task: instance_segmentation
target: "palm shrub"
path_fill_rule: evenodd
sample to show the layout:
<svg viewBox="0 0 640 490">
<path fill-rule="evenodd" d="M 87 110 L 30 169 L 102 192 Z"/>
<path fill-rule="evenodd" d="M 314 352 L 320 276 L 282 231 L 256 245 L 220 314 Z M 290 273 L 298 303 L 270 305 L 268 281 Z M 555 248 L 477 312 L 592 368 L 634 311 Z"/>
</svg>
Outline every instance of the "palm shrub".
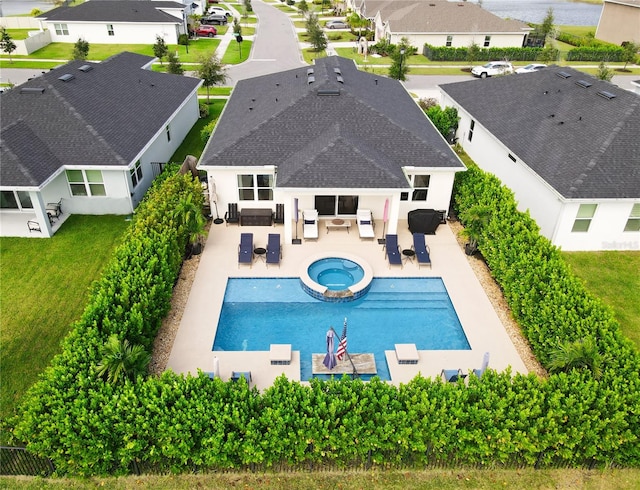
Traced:
<svg viewBox="0 0 640 490">
<path fill-rule="evenodd" d="M 144 349 L 142 345 L 131 345 L 126 339 L 120 340 L 117 335 L 113 334 L 107 340 L 104 346 L 102 360 L 97 367 L 97 374 L 105 378 L 109 383 L 116 384 L 126 380 L 133 381 L 139 376 L 146 373 L 146 369 L 151 357 Z"/>
</svg>

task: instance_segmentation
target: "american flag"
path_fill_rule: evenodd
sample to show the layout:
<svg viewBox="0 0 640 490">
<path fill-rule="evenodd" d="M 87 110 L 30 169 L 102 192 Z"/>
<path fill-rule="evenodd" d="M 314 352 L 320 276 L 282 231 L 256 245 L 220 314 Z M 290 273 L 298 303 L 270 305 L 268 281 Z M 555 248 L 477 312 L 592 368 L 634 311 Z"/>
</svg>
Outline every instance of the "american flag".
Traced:
<svg viewBox="0 0 640 490">
<path fill-rule="evenodd" d="M 347 345 L 347 318 L 345 318 L 344 323 L 343 331 L 339 341 L 338 349 L 337 350 L 336 356 L 338 360 L 342 360 L 346 353 Z"/>
</svg>

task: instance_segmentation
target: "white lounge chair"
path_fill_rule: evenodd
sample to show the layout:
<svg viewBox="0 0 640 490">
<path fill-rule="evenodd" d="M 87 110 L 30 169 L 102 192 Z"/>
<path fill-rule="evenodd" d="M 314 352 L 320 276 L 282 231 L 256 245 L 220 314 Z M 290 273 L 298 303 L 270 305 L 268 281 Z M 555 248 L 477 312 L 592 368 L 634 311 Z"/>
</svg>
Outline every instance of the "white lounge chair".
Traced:
<svg viewBox="0 0 640 490">
<path fill-rule="evenodd" d="M 318 239 L 318 211 L 314 209 L 310 210 L 303 210 L 303 236 L 305 240 L 314 239 Z"/>
<path fill-rule="evenodd" d="M 364 210 L 358 210 L 356 217 L 359 233 L 360 238 L 375 238 L 374 227 L 374 223 L 371 211 L 363 209 Z"/>
</svg>

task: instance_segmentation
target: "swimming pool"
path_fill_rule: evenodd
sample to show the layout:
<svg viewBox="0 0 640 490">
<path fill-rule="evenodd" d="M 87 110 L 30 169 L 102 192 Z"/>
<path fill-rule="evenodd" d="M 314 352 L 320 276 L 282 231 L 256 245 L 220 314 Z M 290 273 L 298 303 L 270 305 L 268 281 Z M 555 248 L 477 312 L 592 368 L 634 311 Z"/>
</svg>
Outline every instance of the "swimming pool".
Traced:
<svg viewBox="0 0 640 490">
<path fill-rule="evenodd" d="M 441 278 L 374 278 L 369 291 L 365 296 L 355 301 L 338 303 L 320 301 L 311 297 L 302 290 L 298 278 L 260 278 L 244 279 L 230 278 L 228 283 L 212 350 L 241 351 L 268 351 L 271 344 L 292 344 L 292 350 L 300 350 L 301 380 L 311 379 L 311 354 L 326 352 L 326 331 L 331 325 L 341 334 L 344 318 L 348 318 L 348 350 L 352 353 L 374 353 L 376 362 L 377 374 L 383 380 L 390 380 L 384 350 L 393 350 L 396 343 L 414 343 L 418 350 L 469 350 L 470 346 Z"/>
</svg>

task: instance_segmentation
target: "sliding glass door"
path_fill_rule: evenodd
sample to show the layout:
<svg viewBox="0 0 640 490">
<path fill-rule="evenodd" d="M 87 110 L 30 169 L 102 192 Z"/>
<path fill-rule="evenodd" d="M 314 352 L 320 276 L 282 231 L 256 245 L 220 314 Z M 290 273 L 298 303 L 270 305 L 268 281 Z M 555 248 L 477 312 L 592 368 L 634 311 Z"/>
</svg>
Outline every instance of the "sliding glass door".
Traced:
<svg viewBox="0 0 640 490">
<path fill-rule="evenodd" d="M 317 209 L 320 216 L 329 216 L 352 215 L 356 214 L 358 206 L 358 196 L 315 195 L 315 209 Z"/>
</svg>

